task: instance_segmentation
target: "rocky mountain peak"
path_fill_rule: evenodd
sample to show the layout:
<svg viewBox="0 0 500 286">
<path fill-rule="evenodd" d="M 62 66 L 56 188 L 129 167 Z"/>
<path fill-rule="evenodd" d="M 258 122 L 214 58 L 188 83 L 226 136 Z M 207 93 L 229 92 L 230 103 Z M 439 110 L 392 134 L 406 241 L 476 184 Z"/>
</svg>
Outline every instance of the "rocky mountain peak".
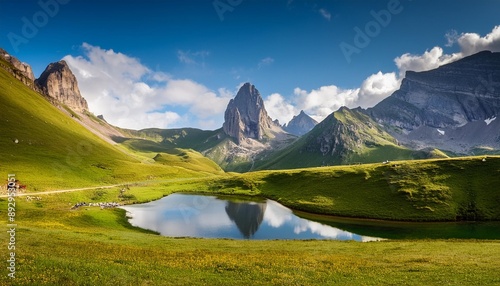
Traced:
<svg viewBox="0 0 500 286">
<path fill-rule="evenodd" d="M 53 98 L 66 105 L 70 108 L 81 113 L 84 110 L 88 110 L 88 106 L 86 100 L 81 95 L 76 78 L 65 61 L 61 59 L 61 61 L 49 64 L 45 70 L 35 82 L 39 86 L 43 93 Z"/>
<path fill-rule="evenodd" d="M 290 122 L 284 125 L 283 129 L 289 133 L 297 136 L 301 136 L 305 134 L 314 128 L 318 123 L 318 122 L 305 113 L 302 109 L 301 111 L 298 115 L 294 116 Z"/>
<path fill-rule="evenodd" d="M 234 99 L 231 99 L 225 112 L 223 128 L 224 132 L 231 137 L 236 139 L 238 144 L 239 143 L 246 138 L 248 138 L 259 140 L 270 136 L 275 128 L 279 128 L 268 115 L 264 106 L 264 102 L 258 90 L 251 83 L 245 83 L 240 89 Z"/>
</svg>

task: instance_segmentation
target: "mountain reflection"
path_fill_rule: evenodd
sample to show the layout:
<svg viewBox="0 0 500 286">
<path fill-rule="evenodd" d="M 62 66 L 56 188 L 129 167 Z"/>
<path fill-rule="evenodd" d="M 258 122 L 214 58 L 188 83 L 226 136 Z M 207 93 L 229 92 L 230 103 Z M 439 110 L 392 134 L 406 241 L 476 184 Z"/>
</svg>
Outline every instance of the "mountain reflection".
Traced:
<svg viewBox="0 0 500 286">
<path fill-rule="evenodd" d="M 259 227 L 263 220 L 267 204 L 265 203 L 257 203 L 237 202 L 227 201 L 225 209 L 228 216 L 237 226 L 244 238 L 249 238 L 253 236 L 257 231 Z"/>
</svg>

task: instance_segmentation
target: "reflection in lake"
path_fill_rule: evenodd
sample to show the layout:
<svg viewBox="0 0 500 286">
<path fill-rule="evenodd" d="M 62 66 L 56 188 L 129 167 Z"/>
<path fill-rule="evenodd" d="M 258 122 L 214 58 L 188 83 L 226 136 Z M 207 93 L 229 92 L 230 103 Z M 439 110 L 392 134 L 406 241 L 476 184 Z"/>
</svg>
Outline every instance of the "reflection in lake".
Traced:
<svg viewBox="0 0 500 286">
<path fill-rule="evenodd" d="M 180 237 L 230 238 L 239 239 L 326 239 L 345 240 L 368 241 L 377 240 L 377 238 L 359 235 L 336 228 L 317 222 L 298 217 L 289 209 L 276 202 L 269 200 L 260 202 L 238 201 L 210 196 L 179 194 L 172 194 L 160 200 L 140 205 L 132 205 L 123 207 L 127 212 L 132 225 L 156 231 L 165 236 Z"/>
<path fill-rule="evenodd" d="M 231 201 L 227 201 L 225 209 L 228 216 L 236 225 L 240 231 L 244 238 L 249 238 L 254 235 L 257 231 L 264 218 L 264 214 L 266 209 L 267 203 L 240 203 Z"/>
</svg>

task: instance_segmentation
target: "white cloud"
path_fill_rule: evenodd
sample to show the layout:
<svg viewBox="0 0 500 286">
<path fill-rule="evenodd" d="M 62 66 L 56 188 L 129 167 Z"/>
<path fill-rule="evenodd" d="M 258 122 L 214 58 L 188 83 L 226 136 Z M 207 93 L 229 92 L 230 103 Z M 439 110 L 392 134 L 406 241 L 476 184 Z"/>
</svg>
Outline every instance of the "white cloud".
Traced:
<svg viewBox="0 0 500 286">
<path fill-rule="evenodd" d="M 273 119 L 278 119 L 281 125 L 289 122 L 293 117 L 293 116 L 298 114 L 300 111 L 295 108 L 292 104 L 288 103 L 284 97 L 277 93 L 273 93 L 265 99 L 264 104 L 269 116 Z"/>
<path fill-rule="evenodd" d="M 331 13 L 327 10 L 323 8 L 319 9 L 319 13 L 323 16 L 322 17 L 329 21 L 331 20 Z"/>
<path fill-rule="evenodd" d="M 442 65 L 450 63 L 465 57 L 485 50 L 489 50 L 493 52 L 500 52 L 500 25 L 493 28 L 492 32 L 483 37 L 476 33 L 463 33 L 459 35 L 456 31 L 453 30 L 445 35 L 447 42 L 446 46 L 452 46 L 457 43 L 461 52 L 449 54 L 445 54 L 441 47 L 435 47 L 421 55 L 413 55 L 408 53 L 396 58 L 395 62 L 399 70 L 400 77 L 404 77 L 407 70 L 416 71 L 424 71 L 437 68 Z"/>
<path fill-rule="evenodd" d="M 407 53 L 395 59 L 395 62 L 399 70 L 399 76 L 404 78 L 406 71 L 417 71 L 415 72 L 425 71 L 437 68 L 442 65 L 450 63 L 462 57 L 458 54 L 447 55 L 443 53 L 443 49 L 440 47 L 434 47 L 429 51 L 425 51 L 425 53 L 421 55 L 414 55 Z"/>
<path fill-rule="evenodd" d="M 368 77 L 362 84 L 360 88 L 354 89 L 343 89 L 334 85 L 328 86 L 323 86 L 318 89 L 314 89 L 310 91 L 304 90 L 298 87 L 294 89 L 294 95 L 288 100 L 280 94 L 275 93 L 267 97 L 265 101 L 266 110 L 271 118 L 279 120 L 281 124 L 287 123 L 302 110 L 319 122 L 338 109 L 343 106 L 351 108 L 355 108 L 360 106 L 364 108 L 372 107 L 395 91 L 399 87 L 400 83 L 395 73 L 385 73 L 379 72 Z"/>
<path fill-rule="evenodd" d="M 107 121 L 120 127 L 135 129 L 147 128 L 151 127 L 166 128 L 182 125 L 192 127 L 203 127 L 207 129 L 218 129 L 222 124 L 220 115 L 224 110 L 231 97 L 231 92 L 220 88 L 218 93 L 212 91 L 203 85 L 188 79 L 174 79 L 169 75 L 162 72 L 154 72 L 141 64 L 139 60 L 123 54 L 84 43 L 82 47 L 85 55 L 76 57 L 68 55 L 65 59 L 77 78 L 82 95 L 87 99 L 90 111 L 96 114 L 103 114 Z"/>
<path fill-rule="evenodd" d="M 500 52 L 500 25 L 493 28 L 492 32 L 483 37 L 478 34 L 474 33 L 463 33 L 458 37 L 457 42 L 460 47 L 462 56 L 468 56 L 481 51 L 485 50 L 489 50 L 493 52 Z"/>
<path fill-rule="evenodd" d="M 368 77 L 362 84 L 358 94 L 358 98 L 354 105 L 360 106 L 364 108 L 372 107 L 387 97 L 391 95 L 394 91 L 398 89 L 400 85 L 400 79 L 399 81 L 395 73 L 382 73 L 381 71 Z"/>
<path fill-rule="evenodd" d="M 342 89 L 334 85 L 329 86 L 323 86 L 318 89 L 308 91 L 297 88 L 294 89 L 295 98 L 294 99 L 299 110 L 303 110 L 317 121 L 322 121 L 327 116 L 338 109 L 343 106 L 353 107 L 357 103 L 358 97 L 359 89 Z"/>
</svg>

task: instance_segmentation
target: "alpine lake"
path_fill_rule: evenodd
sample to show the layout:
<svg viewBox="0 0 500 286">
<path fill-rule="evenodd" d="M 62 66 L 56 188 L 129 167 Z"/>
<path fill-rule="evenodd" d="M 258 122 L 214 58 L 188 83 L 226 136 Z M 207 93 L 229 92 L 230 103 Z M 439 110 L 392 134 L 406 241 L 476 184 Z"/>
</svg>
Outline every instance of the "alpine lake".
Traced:
<svg viewBox="0 0 500 286">
<path fill-rule="evenodd" d="M 122 206 L 126 211 L 130 223 L 134 226 L 155 231 L 164 236 L 173 237 L 217 238 L 238 239 L 269 240 L 306 240 L 310 239 L 327 240 L 350 240 L 363 242 L 376 241 L 388 239 L 500 239 L 500 222 L 400 222 L 344 218 L 293 211 L 277 202 L 270 200 L 244 197 L 212 196 L 191 194 L 175 193 L 158 200 L 142 204 Z"/>
</svg>

